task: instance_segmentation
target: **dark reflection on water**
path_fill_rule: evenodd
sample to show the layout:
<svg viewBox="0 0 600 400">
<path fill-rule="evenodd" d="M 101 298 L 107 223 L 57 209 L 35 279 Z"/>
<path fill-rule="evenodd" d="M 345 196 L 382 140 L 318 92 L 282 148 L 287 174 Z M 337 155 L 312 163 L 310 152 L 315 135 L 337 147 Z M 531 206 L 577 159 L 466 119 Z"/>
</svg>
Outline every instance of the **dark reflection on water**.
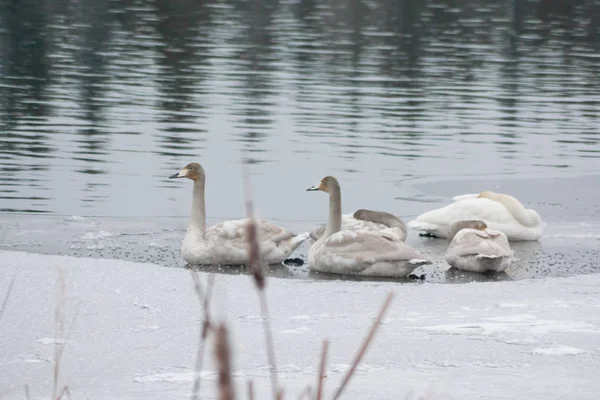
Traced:
<svg viewBox="0 0 600 400">
<path fill-rule="evenodd" d="M 259 176 L 290 170 L 303 161 L 311 168 L 289 173 L 289 180 L 314 179 L 331 170 L 372 180 L 374 173 L 396 181 L 414 175 L 523 174 L 564 169 L 570 172 L 598 171 L 600 94 L 600 3 L 592 0 L 421 1 L 417 0 L 332 1 L 152 0 L 4 1 L 0 9 L 0 210 L 121 215 L 127 201 L 138 201 L 140 215 L 166 214 L 174 185 L 161 179 L 192 160 L 207 160 L 217 181 L 234 179 L 235 174 L 221 167 L 245 160 Z M 25 181 L 18 179 L 23 170 L 36 172 Z M 152 193 L 138 199 L 134 193 Z"/>
</svg>

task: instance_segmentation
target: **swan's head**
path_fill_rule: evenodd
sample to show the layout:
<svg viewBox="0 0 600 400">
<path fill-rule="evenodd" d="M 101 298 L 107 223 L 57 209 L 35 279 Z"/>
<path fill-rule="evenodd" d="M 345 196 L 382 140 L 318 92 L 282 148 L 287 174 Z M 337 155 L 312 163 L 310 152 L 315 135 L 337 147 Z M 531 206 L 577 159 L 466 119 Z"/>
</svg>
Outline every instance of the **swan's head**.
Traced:
<svg viewBox="0 0 600 400">
<path fill-rule="evenodd" d="M 307 191 L 323 191 L 329 193 L 333 190 L 336 189 L 340 190 L 339 189 L 340 187 L 338 182 L 336 178 L 332 176 L 327 176 L 315 185 L 307 189 Z"/>
<path fill-rule="evenodd" d="M 204 171 L 201 165 L 197 163 L 191 163 L 187 165 L 177 173 L 168 178 L 187 178 L 195 181 L 199 179 L 204 179 L 205 175 Z"/>
<path fill-rule="evenodd" d="M 498 196 L 497 195 L 497 194 L 491 191 L 485 191 L 483 192 L 482 192 L 476 197 L 481 198 L 493 199 Z"/>
<path fill-rule="evenodd" d="M 465 221 L 461 221 L 464 225 L 463 229 L 466 228 L 474 229 L 479 230 L 486 230 L 488 227 L 486 223 L 484 221 L 480 220 L 463 220 Z"/>
<path fill-rule="evenodd" d="M 487 225 L 484 221 L 480 220 L 463 220 L 452 223 L 448 228 L 448 233 L 447 237 L 450 242 L 458 232 L 463 229 L 472 229 L 484 231 L 487 229 Z"/>
</svg>

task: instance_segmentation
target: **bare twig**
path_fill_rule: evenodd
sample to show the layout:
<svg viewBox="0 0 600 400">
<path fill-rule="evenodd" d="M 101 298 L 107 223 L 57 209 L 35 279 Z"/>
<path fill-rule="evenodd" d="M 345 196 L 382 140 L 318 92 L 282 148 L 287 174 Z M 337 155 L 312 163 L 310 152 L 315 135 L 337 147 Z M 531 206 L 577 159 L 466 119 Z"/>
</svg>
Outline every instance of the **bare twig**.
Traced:
<svg viewBox="0 0 600 400">
<path fill-rule="evenodd" d="M 228 337 L 227 327 L 222 323 L 217 326 L 215 334 L 216 338 L 215 355 L 216 361 L 218 368 L 218 382 L 219 400 L 232 400 L 235 398 L 231 370 L 231 352 Z"/>
<path fill-rule="evenodd" d="M 2 305 L 0 309 L 0 322 L 2 319 L 2 317 L 7 304 L 13 288 L 15 280 L 16 280 L 16 275 L 12 277 L 7 289 L 7 291 L 3 300 Z"/>
<path fill-rule="evenodd" d="M 351 367 L 346 374 L 341 384 L 338 388 L 333 397 L 334 400 L 339 398 L 353 375 L 358 365 L 365 354 L 382 320 L 384 315 L 391 303 L 394 294 L 390 292 L 387 296 L 380 310 L 378 315 L 371 328 L 367 336 L 363 342 L 358 352 L 353 361 Z"/>
<path fill-rule="evenodd" d="M 24 385 L 24 389 L 25 397 L 26 400 L 30 400 L 30 396 L 29 387 L 28 385 Z"/>
<path fill-rule="evenodd" d="M 322 348 L 321 359 L 319 369 L 319 373 L 317 385 L 317 389 L 316 400 L 322 400 L 324 382 L 326 361 L 328 349 L 328 341 L 324 339 Z"/>
<path fill-rule="evenodd" d="M 194 289 L 202 306 L 203 314 L 203 318 L 202 327 L 200 331 L 198 348 L 196 357 L 194 382 L 192 390 L 191 399 L 195 400 L 199 399 L 199 395 L 201 380 L 201 373 L 203 365 L 205 346 L 205 341 L 209 331 L 212 327 L 210 317 L 210 303 L 214 281 L 213 275 L 209 275 L 207 285 L 206 292 L 203 291 L 202 285 L 198 273 L 194 271 L 191 272 L 192 279 L 194 283 Z"/>
<path fill-rule="evenodd" d="M 260 251 L 258 226 L 253 211 L 253 203 L 251 197 L 250 182 L 247 174 L 245 174 L 245 184 L 246 208 L 249 219 L 247 226 L 248 256 L 248 265 L 258 291 L 261 310 L 261 314 L 266 344 L 273 398 L 277 399 L 281 398 L 282 394 L 279 390 L 277 380 L 277 371 L 274 347 L 267 301 L 265 291 L 266 279 L 263 272 Z"/>
</svg>

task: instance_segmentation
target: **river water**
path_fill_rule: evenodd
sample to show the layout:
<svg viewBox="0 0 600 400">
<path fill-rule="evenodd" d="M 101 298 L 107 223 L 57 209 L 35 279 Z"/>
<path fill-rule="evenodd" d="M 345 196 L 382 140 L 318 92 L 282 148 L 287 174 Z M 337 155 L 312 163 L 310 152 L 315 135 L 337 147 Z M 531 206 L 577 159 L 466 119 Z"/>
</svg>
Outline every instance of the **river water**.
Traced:
<svg viewBox="0 0 600 400">
<path fill-rule="evenodd" d="M 243 176 L 249 174 L 253 198 L 260 215 L 295 230 L 311 229 L 327 218 L 326 196 L 304 191 L 325 175 L 336 175 L 342 184 L 344 212 L 365 208 L 387 210 L 408 220 L 426 210 L 446 204 L 453 195 L 491 189 L 510 193 L 541 213 L 549 228 L 542 242 L 515 249 L 527 265 L 512 270 L 512 278 L 600 271 L 597 260 L 600 232 L 600 2 L 592 0 L 432 1 L 341 0 L 265 1 L 117 0 L 1 2 L 0 20 L 0 241 L 4 248 L 50 253 L 134 259 L 172 266 L 182 265 L 178 249 L 190 208 L 191 184 L 166 178 L 191 161 L 201 162 L 207 172 L 207 212 L 211 222 L 245 215 Z M 445 244 L 419 238 L 413 233 L 409 242 L 441 262 Z"/>
</svg>

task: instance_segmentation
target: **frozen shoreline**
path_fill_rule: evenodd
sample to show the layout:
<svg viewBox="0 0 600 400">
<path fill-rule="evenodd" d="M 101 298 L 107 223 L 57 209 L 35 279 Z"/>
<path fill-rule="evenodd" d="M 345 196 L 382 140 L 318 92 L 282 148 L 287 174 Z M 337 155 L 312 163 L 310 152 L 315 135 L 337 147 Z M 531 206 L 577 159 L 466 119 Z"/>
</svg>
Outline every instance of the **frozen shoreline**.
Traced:
<svg viewBox="0 0 600 400">
<path fill-rule="evenodd" d="M 532 399 L 563 398 L 596 399 L 600 384 L 596 375 L 600 346 L 600 274 L 573 277 L 447 285 L 424 283 L 365 282 L 268 279 L 267 294 L 270 306 L 280 380 L 288 398 L 295 398 L 305 385 L 314 384 L 322 339 L 331 340 L 326 387 L 329 393 L 337 386 L 387 292 L 395 291 L 394 301 L 371 347 L 344 397 L 366 399 L 399 398 L 410 393 L 432 398 L 525 398 Z M 2 299 L 12 276 L 17 278 L 0 325 L 0 390 L 7 399 L 23 398 L 23 385 L 29 385 L 32 399 L 50 396 L 51 389 L 57 269 L 64 269 L 66 278 L 67 343 L 62 364 L 62 381 L 70 387 L 74 399 L 143 399 L 186 398 L 190 392 L 201 317 L 188 270 L 113 260 L 85 259 L 0 251 L 0 291 Z M 259 399 L 270 395 L 258 300 L 249 276 L 219 274 L 215 276 L 214 317 L 227 321 L 234 346 L 233 358 L 238 394 L 243 394 L 247 379 L 253 379 Z M 202 397 L 214 398 L 215 377 L 210 346 L 203 371 Z M 69 330 L 76 309 L 77 319 Z"/>
</svg>

